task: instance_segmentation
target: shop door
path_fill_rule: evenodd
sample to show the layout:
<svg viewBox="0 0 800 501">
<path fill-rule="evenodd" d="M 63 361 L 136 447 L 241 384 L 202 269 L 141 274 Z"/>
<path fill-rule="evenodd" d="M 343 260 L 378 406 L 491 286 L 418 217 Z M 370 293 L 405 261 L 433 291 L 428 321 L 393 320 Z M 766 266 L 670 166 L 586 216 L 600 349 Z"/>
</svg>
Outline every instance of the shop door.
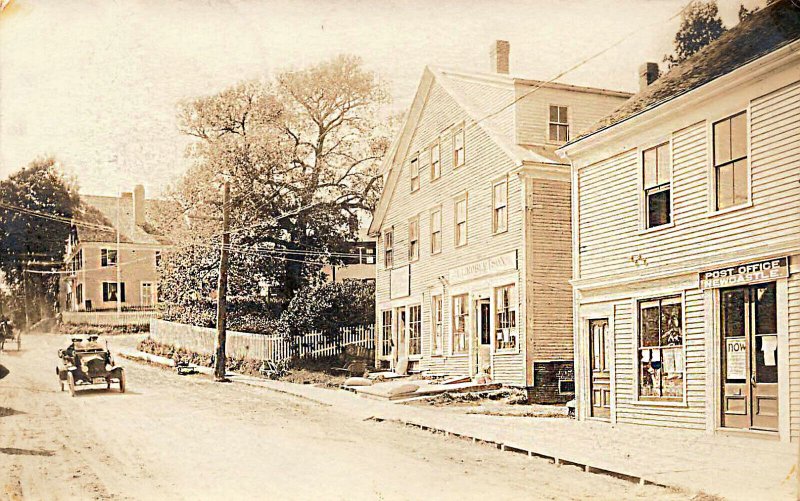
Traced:
<svg viewBox="0 0 800 501">
<path fill-rule="evenodd" d="M 778 368 L 776 286 L 774 282 L 758 285 L 720 290 L 722 382 L 722 423 L 723 427 L 778 431 Z"/>
<path fill-rule="evenodd" d="M 608 319 L 589 320 L 589 334 L 588 339 L 589 343 L 590 375 L 591 416 L 606 419 L 610 418 L 611 391 L 610 386 L 610 353 L 607 349 Z"/>
<path fill-rule="evenodd" d="M 395 367 L 397 366 L 397 362 L 401 359 L 407 359 L 406 336 L 406 308 L 399 308 L 395 310 L 396 323 L 395 336 L 395 352 L 394 357 Z"/>
<path fill-rule="evenodd" d="M 491 315 L 490 300 L 488 299 L 481 299 L 477 301 L 476 315 L 477 321 L 477 344 L 478 348 L 476 353 L 477 373 L 491 374 L 491 332 L 490 328 L 491 320 Z"/>
</svg>

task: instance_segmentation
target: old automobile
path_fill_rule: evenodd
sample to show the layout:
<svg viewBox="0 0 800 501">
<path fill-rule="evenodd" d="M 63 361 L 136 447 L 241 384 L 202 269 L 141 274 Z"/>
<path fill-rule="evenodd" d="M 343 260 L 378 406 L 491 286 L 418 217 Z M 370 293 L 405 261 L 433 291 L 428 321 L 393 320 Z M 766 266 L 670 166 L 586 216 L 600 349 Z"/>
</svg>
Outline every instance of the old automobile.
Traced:
<svg viewBox="0 0 800 501">
<path fill-rule="evenodd" d="M 84 337 L 73 337 L 69 346 L 65 349 L 59 350 L 58 354 L 61 360 L 60 365 L 56 368 L 62 392 L 66 383 L 72 396 L 76 396 L 76 387 L 97 384 L 105 384 L 107 389 L 111 388 L 112 382 L 118 383 L 120 392 L 125 393 L 125 375 L 122 367 L 116 366 L 107 345 L 101 344 L 96 334 Z"/>
</svg>

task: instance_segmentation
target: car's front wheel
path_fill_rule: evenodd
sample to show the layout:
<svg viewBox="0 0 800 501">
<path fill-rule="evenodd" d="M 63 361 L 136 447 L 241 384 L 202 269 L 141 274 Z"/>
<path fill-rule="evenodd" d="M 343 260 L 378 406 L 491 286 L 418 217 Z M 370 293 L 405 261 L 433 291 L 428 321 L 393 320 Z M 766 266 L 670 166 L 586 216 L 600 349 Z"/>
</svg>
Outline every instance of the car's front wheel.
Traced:
<svg viewBox="0 0 800 501">
<path fill-rule="evenodd" d="M 125 375 L 124 371 L 120 371 L 119 378 L 119 385 L 120 393 L 125 393 L 126 389 L 126 384 Z"/>
<path fill-rule="evenodd" d="M 67 374 L 67 378 L 70 394 L 73 398 L 75 396 L 76 392 L 75 384 L 75 380 L 74 376 L 72 372 L 68 372 Z"/>
</svg>

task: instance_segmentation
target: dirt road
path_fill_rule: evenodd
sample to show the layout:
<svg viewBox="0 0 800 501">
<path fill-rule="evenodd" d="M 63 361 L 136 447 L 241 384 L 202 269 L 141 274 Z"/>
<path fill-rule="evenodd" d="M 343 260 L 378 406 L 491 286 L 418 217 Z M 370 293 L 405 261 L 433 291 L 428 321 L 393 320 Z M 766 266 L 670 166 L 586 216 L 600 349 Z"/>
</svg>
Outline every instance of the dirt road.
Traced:
<svg viewBox="0 0 800 501">
<path fill-rule="evenodd" d="M 26 336 L 23 351 L 0 353 L 0 363 L 9 373 L 0 380 L 0 499 L 234 499 L 257 498 L 290 499 L 572 499 L 681 498 L 678 494 L 652 486 L 639 486 L 609 477 L 586 474 L 569 467 L 557 468 L 549 463 L 385 423 L 354 421 L 335 409 L 260 388 L 217 384 L 202 376 L 181 377 L 160 368 L 125 361 L 129 392 L 87 391 L 72 399 L 67 392 L 60 392 L 55 373 L 56 351 L 65 342 L 62 336 Z M 112 345 L 122 340 L 110 338 Z"/>
</svg>

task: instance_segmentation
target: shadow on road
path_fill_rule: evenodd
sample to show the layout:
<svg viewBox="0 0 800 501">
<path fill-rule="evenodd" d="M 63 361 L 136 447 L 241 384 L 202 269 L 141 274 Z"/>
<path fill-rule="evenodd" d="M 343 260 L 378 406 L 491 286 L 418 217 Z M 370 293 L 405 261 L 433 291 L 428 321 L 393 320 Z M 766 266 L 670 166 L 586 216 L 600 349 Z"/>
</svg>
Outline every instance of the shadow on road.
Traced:
<svg viewBox="0 0 800 501">
<path fill-rule="evenodd" d="M 6 367 L 0 364 L 0 379 L 2 379 L 7 376 L 10 372 Z"/>
<path fill-rule="evenodd" d="M 4 407 L 0 407 L 0 417 L 5 417 L 14 415 L 19 414 L 24 414 L 24 412 L 20 411 L 10 408 Z"/>
<path fill-rule="evenodd" d="M 54 451 L 42 450 L 22 449 L 16 448 L 0 448 L 0 453 L 11 455 L 20 455 L 43 456 L 53 456 Z"/>
</svg>

